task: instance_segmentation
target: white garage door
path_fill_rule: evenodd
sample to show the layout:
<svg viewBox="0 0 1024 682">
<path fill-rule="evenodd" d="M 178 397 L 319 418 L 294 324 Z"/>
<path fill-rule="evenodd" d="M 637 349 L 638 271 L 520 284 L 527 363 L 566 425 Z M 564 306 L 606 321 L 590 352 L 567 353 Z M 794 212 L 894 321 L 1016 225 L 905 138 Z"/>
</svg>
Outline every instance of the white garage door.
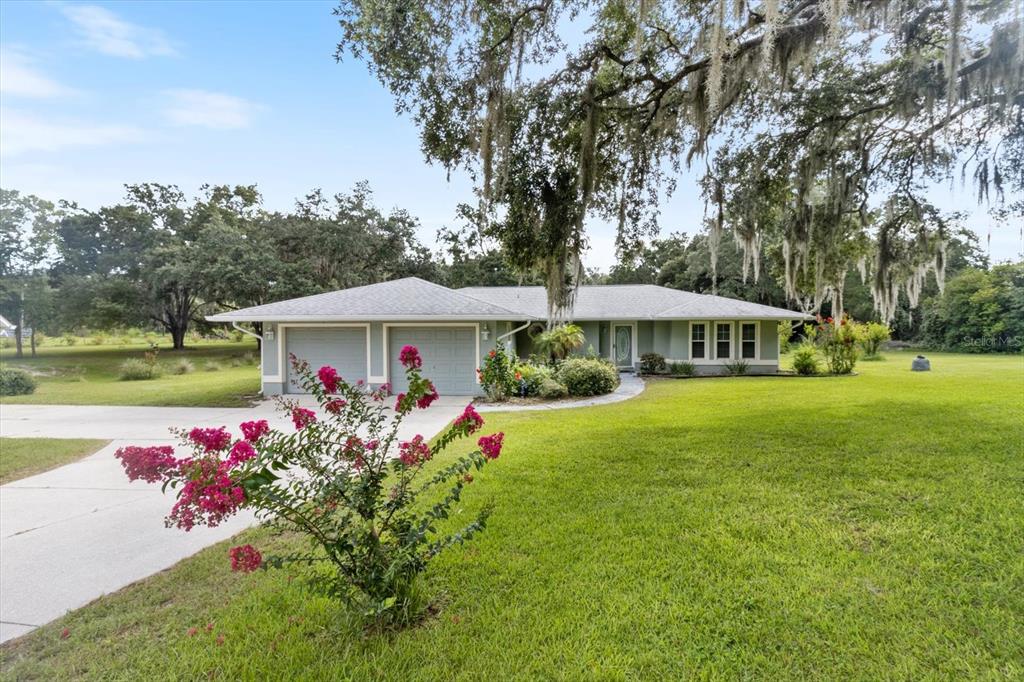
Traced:
<svg viewBox="0 0 1024 682">
<path fill-rule="evenodd" d="M 407 391 L 405 371 L 398 358 L 402 346 L 409 345 L 417 347 L 423 360 L 423 375 L 431 380 L 441 395 L 476 395 L 479 391 L 476 376 L 477 361 L 476 352 L 476 327 L 390 327 L 388 331 L 389 339 L 389 378 L 394 393 Z"/>
<path fill-rule="evenodd" d="M 288 369 L 288 379 L 287 392 L 292 393 L 300 393 L 304 392 L 290 366 L 290 354 L 308 362 L 314 374 L 321 366 L 328 365 L 333 366 L 344 380 L 350 383 L 354 383 L 359 380 L 367 381 L 367 335 L 365 327 L 296 327 L 285 329 L 285 363 Z"/>
</svg>

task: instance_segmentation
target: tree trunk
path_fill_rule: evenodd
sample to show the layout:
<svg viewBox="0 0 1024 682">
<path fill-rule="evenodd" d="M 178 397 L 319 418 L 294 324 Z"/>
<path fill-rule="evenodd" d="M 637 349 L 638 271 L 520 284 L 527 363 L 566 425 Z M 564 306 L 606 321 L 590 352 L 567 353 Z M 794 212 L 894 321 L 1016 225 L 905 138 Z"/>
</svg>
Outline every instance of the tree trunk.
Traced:
<svg viewBox="0 0 1024 682">
<path fill-rule="evenodd" d="M 25 298 L 24 289 L 24 285 L 22 285 L 22 290 L 20 293 L 20 306 L 18 316 L 18 320 L 15 328 L 16 350 L 16 358 L 23 358 L 23 350 L 22 331 L 24 327 L 24 302 Z"/>
<path fill-rule="evenodd" d="M 36 355 L 36 331 L 33 325 L 30 336 L 30 342 L 31 354 L 34 358 Z"/>
<path fill-rule="evenodd" d="M 175 322 L 170 325 L 170 330 L 174 350 L 183 350 L 185 347 L 184 341 L 187 330 L 187 322 L 183 323 L 179 323 Z"/>
</svg>

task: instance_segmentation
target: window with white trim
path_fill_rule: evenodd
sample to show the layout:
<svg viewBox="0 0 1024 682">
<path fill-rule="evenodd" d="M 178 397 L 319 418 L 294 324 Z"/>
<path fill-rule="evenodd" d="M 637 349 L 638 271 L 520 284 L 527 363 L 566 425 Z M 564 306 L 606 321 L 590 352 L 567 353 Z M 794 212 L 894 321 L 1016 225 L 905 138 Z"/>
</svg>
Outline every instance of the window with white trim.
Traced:
<svg viewBox="0 0 1024 682">
<path fill-rule="evenodd" d="M 723 359 L 729 359 L 731 356 L 731 331 L 732 327 L 731 323 L 718 323 L 716 326 L 716 358 Z"/>
<path fill-rule="evenodd" d="M 741 326 L 741 358 L 746 359 L 757 359 L 757 323 L 743 323 Z"/>
<path fill-rule="evenodd" d="M 705 358 L 705 342 L 706 326 L 702 323 L 695 323 L 691 325 L 691 359 L 701 359 Z"/>
</svg>

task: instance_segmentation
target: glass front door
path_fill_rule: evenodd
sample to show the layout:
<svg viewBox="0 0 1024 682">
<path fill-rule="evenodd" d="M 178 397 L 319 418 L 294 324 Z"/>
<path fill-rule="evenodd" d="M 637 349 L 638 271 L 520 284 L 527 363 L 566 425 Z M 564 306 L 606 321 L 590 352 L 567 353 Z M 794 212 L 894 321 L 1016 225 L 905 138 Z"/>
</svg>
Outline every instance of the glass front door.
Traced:
<svg viewBox="0 0 1024 682">
<path fill-rule="evenodd" d="M 633 366 L 632 329 L 632 325 L 616 325 L 614 329 L 614 358 L 616 366 L 622 368 L 624 367 L 629 368 Z"/>
</svg>

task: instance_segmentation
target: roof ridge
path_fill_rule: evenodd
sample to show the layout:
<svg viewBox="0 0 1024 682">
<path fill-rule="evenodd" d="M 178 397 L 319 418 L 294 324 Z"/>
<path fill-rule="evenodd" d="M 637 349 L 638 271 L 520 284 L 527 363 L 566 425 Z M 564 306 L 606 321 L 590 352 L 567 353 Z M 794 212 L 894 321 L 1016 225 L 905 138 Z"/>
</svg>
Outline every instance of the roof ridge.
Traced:
<svg viewBox="0 0 1024 682">
<path fill-rule="evenodd" d="M 423 279 L 417 276 L 411 276 L 409 277 L 400 279 L 414 279 L 437 288 L 443 289 L 446 291 L 464 298 L 496 309 L 514 316 L 522 316 L 523 312 L 517 312 L 491 302 L 480 299 L 458 290 Z M 395 282 L 400 280 L 391 280 Z M 530 317 L 528 314 L 526 317 Z"/>
</svg>

